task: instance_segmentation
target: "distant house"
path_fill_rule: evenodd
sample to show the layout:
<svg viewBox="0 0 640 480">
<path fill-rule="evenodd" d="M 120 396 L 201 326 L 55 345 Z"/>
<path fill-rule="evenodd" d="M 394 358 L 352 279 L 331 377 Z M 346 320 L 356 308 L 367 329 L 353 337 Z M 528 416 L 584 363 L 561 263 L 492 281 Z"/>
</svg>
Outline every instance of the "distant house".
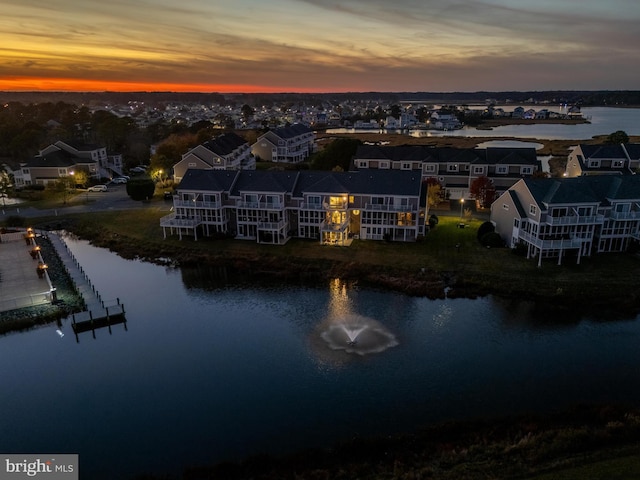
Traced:
<svg viewBox="0 0 640 480">
<path fill-rule="evenodd" d="M 265 161 L 288 163 L 299 163 L 305 160 L 315 149 L 315 136 L 312 129 L 302 124 L 293 124 L 293 125 L 274 129 L 267 132 L 259 137 L 256 142 L 251 147 L 251 152 L 255 157 Z"/>
<path fill-rule="evenodd" d="M 474 180 L 481 176 L 486 176 L 490 178 L 498 194 L 503 192 L 520 179 L 530 176 L 542 170 L 541 162 L 537 158 L 535 148 L 509 148 L 465 149 L 416 145 L 394 146 L 360 145 L 357 149 L 353 159 L 353 168 L 358 169 L 403 170 L 417 170 L 421 172 L 423 179 L 436 178 L 444 189 L 447 196 L 451 199 L 469 198 L 469 189 Z"/>
<path fill-rule="evenodd" d="M 16 187 L 20 188 L 27 185 L 38 184 L 44 185 L 48 183 L 73 174 L 77 170 L 81 169 L 87 172 L 90 178 L 98 179 L 104 177 L 109 177 L 122 174 L 122 156 L 118 154 L 108 155 L 105 147 L 80 142 L 58 141 L 41 150 L 39 154 L 21 164 L 17 170 L 13 171 Z"/>
<path fill-rule="evenodd" d="M 579 263 L 582 256 L 589 256 L 595 252 L 624 252 L 632 242 L 640 241 L 640 176 L 605 176 L 601 175 L 556 179 L 521 179 L 491 205 L 491 221 L 495 226 L 496 231 L 512 248 L 521 245 L 526 249 L 527 258 L 538 258 L 538 266 L 544 258 L 556 258 L 559 265 L 568 254 L 573 255 Z"/>
<path fill-rule="evenodd" d="M 251 153 L 249 143 L 242 137 L 234 133 L 226 133 L 195 147 L 183 155 L 181 160 L 173 166 L 174 176 L 174 181 L 178 182 L 181 180 L 188 169 L 195 169 L 236 170 L 243 169 L 250 170 L 255 169 L 255 159 Z"/>
<path fill-rule="evenodd" d="M 640 168 L 640 144 L 595 145 L 580 144 L 571 151 L 567 161 L 566 176 L 571 177 L 590 175 L 626 175 L 635 174 Z"/>
<path fill-rule="evenodd" d="M 354 239 L 414 242 L 425 230 L 423 183 L 419 172 L 405 171 L 330 172 L 322 171 L 245 171 L 195 170 L 189 169 L 177 187 L 177 194 L 174 198 L 173 212 L 159 220 L 164 234 L 191 235 L 195 238 L 219 234 L 232 235 L 234 238 L 281 246 L 291 238 L 311 239 L 331 246 L 349 246 Z"/>
<path fill-rule="evenodd" d="M 523 107 L 519 106 L 517 108 L 516 106 L 512 112 L 511 117 L 514 119 L 520 119 L 524 118 L 524 115 L 525 111 Z"/>
<path fill-rule="evenodd" d="M 445 113 L 438 111 L 436 111 L 431 114 L 429 122 L 431 128 L 439 130 L 451 130 L 460 129 L 462 125 L 456 115 L 449 113 Z"/>
</svg>

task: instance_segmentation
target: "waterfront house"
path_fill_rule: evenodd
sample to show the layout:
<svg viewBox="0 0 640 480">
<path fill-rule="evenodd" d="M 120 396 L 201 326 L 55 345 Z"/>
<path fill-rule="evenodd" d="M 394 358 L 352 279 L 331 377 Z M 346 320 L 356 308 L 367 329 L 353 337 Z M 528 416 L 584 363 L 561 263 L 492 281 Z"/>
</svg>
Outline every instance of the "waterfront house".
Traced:
<svg viewBox="0 0 640 480">
<path fill-rule="evenodd" d="M 160 222 L 165 239 L 168 234 L 203 236 L 221 234 L 265 244 L 283 245 L 291 238 L 313 239 L 327 245 L 349 246 L 355 237 L 365 240 L 415 241 L 424 232 L 424 192 L 420 173 L 413 171 L 376 171 L 346 172 L 304 171 L 229 171 L 188 169 L 176 189 L 178 193 L 174 197 L 173 213 L 162 218 Z"/>
<path fill-rule="evenodd" d="M 590 175 L 627 175 L 636 173 L 640 168 L 640 144 L 628 144 L 596 145 L 580 144 L 571 151 L 567 161 L 566 176 L 571 177 Z"/>
<path fill-rule="evenodd" d="M 626 251 L 631 242 L 640 240 L 640 176 L 582 176 L 584 177 L 553 179 L 521 179 L 491 205 L 491 220 L 497 232 L 511 248 L 521 245 L 526 249 L 527 258 L 537 257 L 539 266 L 543 258 L 556 258 L 559 265 L 565 255 L 574 255 L 578 264 L 582 256 L 589 256 L 593 253 Z"/>
<path fill-rule="evenodd" d="M 175 182 L 180 182 L 185 173 L 189 169 L 197 169 L 234 170 L 243 169 L 250 170 L 255 169 L 255 159 L 251 153 L 251 149 L 249 144 L 244 138 L 232 132 L 223 134 L 213 139 L 203 143 L 193 148 L 183 155 L 180 161 L 174 165 L 173 169 Z"/>
<path fill-rule="evenodd" d="M 261 160 L 266 161 L 288 163 L 299 163 L 305 160 L 315 149 L 315 134 L 310 128 L 302 124 L 292 124 L 294 125 L 277 128 L 269 131 L 259 137 L 256 142 L 251 147 L 251 152 L 253 156 Z"/>
<path fill-rule="evenodd" d="M 449 147 L 438 147 L 418 145 L 392 146 L 368 145 L 359 145 L 352 161 L 354 169 L 409 170 L 420 170 L 424 180 L 435 177 L 443 188 L 446 196 L 451 199 L 469 199 L 469 187 L 479 176 L 487 176 L 492 182 L 499 195 L 520 179 L 531 176 L 543 169 L 534 148 L 506 148 L 496 147 L 484 149 L 465 149 Z"/>
</svg>

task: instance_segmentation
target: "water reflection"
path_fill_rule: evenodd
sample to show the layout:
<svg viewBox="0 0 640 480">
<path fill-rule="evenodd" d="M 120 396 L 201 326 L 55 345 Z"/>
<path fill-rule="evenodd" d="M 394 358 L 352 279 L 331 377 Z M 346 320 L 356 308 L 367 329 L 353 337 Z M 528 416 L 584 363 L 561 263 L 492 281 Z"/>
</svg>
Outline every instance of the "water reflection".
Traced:
<svg viewBox="0 0 640 480">
<path fill-rule="evenodd" d="M 350 354 L 362 356 L 381 352 L 398 345 L 397 337 L 377 320 L 354 312 L 353 304 L 348 294 L 347 285 L 338 278 L 331 281 L 329 290 L 330 296 L 326 315 L 313 333 L 313 349 L 318 357 L 325 362 L 336 365 L 347 362 Z"/>
</svg>

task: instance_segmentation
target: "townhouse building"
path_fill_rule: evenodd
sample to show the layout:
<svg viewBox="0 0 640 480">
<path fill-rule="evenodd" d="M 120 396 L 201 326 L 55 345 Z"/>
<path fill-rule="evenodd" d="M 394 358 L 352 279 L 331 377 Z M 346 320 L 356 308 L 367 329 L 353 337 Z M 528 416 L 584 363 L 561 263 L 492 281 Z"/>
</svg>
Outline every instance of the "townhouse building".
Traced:
<svg viewBox="0 0 640 480">
<path fill-rule="evenodd" d="M 391 170 L 416 170 L 421 172 L 423 179 L 436 178 L 442 186 L 447 197 L 453 200 L 468 199 L 470 186 L 479 176 L 487 176 L 492 182 L 498 195 L 522 178 L 529 177 L 542 170 L 541 163 L 538 159 L 534 148 L 508 148 L 464 149 L 448 147 L 438 147 L 417 145 L 395 146 L 359 145 L 353 160 L 354 168 L 360 170 L 370 169 Z"/>
<path fill-rule="evenodd" d="M 309 155 L 315 151 L 315 135 L 312 129 L 302 124 L 292 124 L 294 125 L 277 128 L 269 131 L 259 137 L 256 142 L 251 147 L 251 152 L 255 157 L 265 161 L 288 163 L 300 163 L 310 156 Z"/>
<path fill-rule="evenodd" d="M 194 169 L 237 170 L 242 169 L 251 170 L 256 168 L 255 159 L 251 152 L 250 144 L 242 137 L 230 131 L 195 147 L 184 154 L 179 162 L 174 165 L 173 169 L 174 177 L 174 181 L 180 182 L 185 173 L 189 169 Z"/>
<path fill-rule="evenodd" d="M 108 154 L 106 148 L 97 145 L 68 141 L 58 141 L 41 150 L 38 154 L 25 162 L 21 162 L 19 167 L 12 172 L 15 179 L 16 188 L 37 184 L 44 185 L 70 175 L 81 169 L 87 172 L 90 179 L 98 180 L 103 177 L 110 177 L 123 174 L 122 154 Z"/>
<path fill-rule="evenodd" d="M 177 187 L 173 202 L 173 212 L 159 220 L 165 236 L 177 233 L 181 240 L 183 235 L 203 236 L 226 235 L 265 244 L 282 245 L 292 238 L 312 239 L 326 245 L 349 246 L 354 239 L 412 242 L 425 232 L 424 198 L 425 194 L 422 180 L 419 172 L 405 171 L 329 172 L 321 171 L 230 171 L 189 169 Z"/>
<path fill-rule="evenodd" d="M 640 144 L 589 145 L 585 144 L 580 144 L 571 151 L 567 161 L 566 176 L 571 177 L 586 175 L 626 175 L 633 174 L 640 171 Z"/>
<path fill-rule="evenodd" d="M 558 265 L 566 255 L 574 255 L 578 264 L 583 256 L 590 256 L 594 253 L 617 252 L 625 251 L 631 243 L 640 240 L 640 176 L 602 175 L 555 179 L 521 179 L 491 205 L 491 220 L 497 232 L 511 248 L 521 244 L 526 248 L 527 258 L 537 257 L 539 266 L 543 258 L 557 258 Z"/>
</svg>

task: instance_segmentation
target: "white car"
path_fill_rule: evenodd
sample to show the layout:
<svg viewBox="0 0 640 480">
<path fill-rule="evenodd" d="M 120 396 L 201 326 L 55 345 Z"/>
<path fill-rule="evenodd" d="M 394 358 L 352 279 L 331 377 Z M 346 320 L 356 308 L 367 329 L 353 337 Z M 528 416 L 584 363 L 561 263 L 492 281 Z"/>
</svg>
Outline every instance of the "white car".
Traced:
<svg viewBox="0 0 640 480">
<path fill-rule="evenodd" d="M 111 183 L 116 184 L 126 184 L 128 180 L 127 178 L 121 177 L 116 177 L 111 180 Z"/>
<path fill-rule="evenodd" d="M 91 192 L 105 192 L 108 190 L 106 185 L 96 185 L 89 187 L 87 190 Z"/>
</svg>

